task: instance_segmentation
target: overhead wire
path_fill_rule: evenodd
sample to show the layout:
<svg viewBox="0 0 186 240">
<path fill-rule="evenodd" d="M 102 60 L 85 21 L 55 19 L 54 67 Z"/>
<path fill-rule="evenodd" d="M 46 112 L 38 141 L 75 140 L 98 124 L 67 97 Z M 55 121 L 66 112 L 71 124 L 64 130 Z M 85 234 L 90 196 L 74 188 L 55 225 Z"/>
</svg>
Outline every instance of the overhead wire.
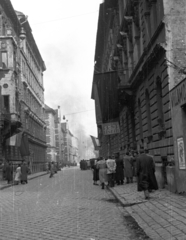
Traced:
<svg viewBox="0 0 186 240">
<path fill-rule="evenodd" d="M 92 14 L 96 13 L 99 11 L 96 11 L 92 12 L 82 14 L 76 15 L 75 15 L 67 17 L 56 19 L 46 21 L 35 23 L 31 24 L 33 25 L 36 25 L 48 23 L 52 22 L 61 21 L 67 19 L 73 18 L 80 17 Z"/>
<path fill-rule="evenodd" d="M 67 115 L 71 115 L 80 113 L 84 112 L 93 111 L 96 109 L 93 109 L 89 110 L 81 111 L 77 112 L 64 114 L 66 116 Z"/>
</svg>

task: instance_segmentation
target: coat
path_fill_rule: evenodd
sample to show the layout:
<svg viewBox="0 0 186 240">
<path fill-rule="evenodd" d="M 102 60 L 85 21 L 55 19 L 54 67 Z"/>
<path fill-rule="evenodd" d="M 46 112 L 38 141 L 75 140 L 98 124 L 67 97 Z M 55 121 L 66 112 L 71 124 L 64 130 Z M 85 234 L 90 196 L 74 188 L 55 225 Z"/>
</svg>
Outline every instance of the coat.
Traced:
<svg viewBox="0 0 186 240">
<path fill-rule="evenodd" d="M 150 156 L 146 154 L 142 154 L 136 158 L 136 171 L 138 179 L 138 183 L 137 188 L 138 191 L 148 190 L 157 190 L 158 188 L 158 186 L 155 175 L 155 165 L 152 156 Z"/>
<path fill-rule="evenodd" d="M 15 181 L 20 181 L 21 179 L 21 167 L 18 167 L 16 168 Z"/>
<path fill-rule="evenodd" d="M 124 177 L 124 173 L 123 169 L 124 171 L 123 160 L 122 159 L 116 158 L 116 171 L 115 178 L 116 182 L 119 181 L 123 181 Z"/>
<path fill-rule="evenodd" d="M 27 177 L 29 172 L 29 169 L 26 164 L 23 164 L 21 167 L 21 181 L 27 181 Z"/>
<path fill-rule="evenodd" d="M 133 177 L 133 162 L 134 160 L 132 156 L 126 155 L 125 155 L 123 159 L 124 167 L 124 175 L 126 178 L 130 178 Z"/>
<path fill-rule="evenodd" d="M 13 166 L 8 164 L 7 163 L 6 170 L 6 179 L 8 182 L 13 180 Z"/>
<path fill-rule="evenodd" d="M 92 166 L 93 172 L 93 181 L 98 181 L 99 179 L 99 169 L 97 169 L 96 165 L 94 165 Z"/>
<path fill-rule="evenodd" d="M 97 162 L 97 167 L 99 170 L 99 179 L 101 183 L 105 183 L 108 182 L 107 171 L 106 161 L 105 160 L 101 160 Z"/>
</svg>

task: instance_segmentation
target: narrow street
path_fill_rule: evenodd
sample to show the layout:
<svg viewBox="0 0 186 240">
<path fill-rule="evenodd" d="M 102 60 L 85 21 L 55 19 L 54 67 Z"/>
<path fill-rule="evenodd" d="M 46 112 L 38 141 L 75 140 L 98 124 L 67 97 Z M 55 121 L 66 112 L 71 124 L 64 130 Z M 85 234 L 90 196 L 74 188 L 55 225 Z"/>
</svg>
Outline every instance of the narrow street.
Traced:
<svg viewBox="0 0 186 240">
<path fill-rule="evenodd" d="M 86 171 L 82 171 L 77 168 L 65 168 L 50 179 L 48 174 L 29 181 L 27 185 L 21 185 L 10 187 L 1 191 L 0 196 L 0 231 L 1 233 L 0 240 L 39 240 L 43 239 L 49 240 L 62 239 L 69 240 L 73 239 L 92 240 L 108 240 L 149 239 L 138 228 L 132 229 L 133 224 L 127 220 L 127 213 L 119 204 L 108 190 L 101 190 L 101 187 L 92 185 L 92 174 L 90 170 Z"/>
</svg>

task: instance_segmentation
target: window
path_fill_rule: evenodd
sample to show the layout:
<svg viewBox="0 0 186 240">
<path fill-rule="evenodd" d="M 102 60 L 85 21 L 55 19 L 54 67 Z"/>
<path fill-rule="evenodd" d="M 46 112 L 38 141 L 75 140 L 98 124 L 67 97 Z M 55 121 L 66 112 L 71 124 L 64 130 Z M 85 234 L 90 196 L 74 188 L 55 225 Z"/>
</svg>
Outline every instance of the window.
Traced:
<svg viewBox="0 0 186 240">
<path fill-rule="evenodd" d="M 156 80 L 156 84 L 157 98 L 157 111 L 158 121 L 157 119 L 159 126 L 159 132 L 164 132 L 165 128 L 164 127 L 164 120 L 163 105 L 162 93 L 162 89 L 161 78 L 158 76 Z"/>
<path fill-rule="evenodd" d="M 7 52 L 0 52 L 0 67 L 3 68 L 3 69 L 8 67 L 8 61 Z"/>
<path fill-rule="evenodd" d="M 9 99 L 9 95 L 5 95 L 3 96 L 4 108 L 7 113 L 11 112 L 10 111 L 10 106 Z"/>
<path fill-rule="evenodd" d="M 147 118 L 148 130 L 148 136 L 152 135 L 152 129 L 151 122 L 151 118 L 150 103 L 150 99 L 148 90 L 146 89 L 145 93 L 146 105 Z"/>
<path fill-rule="evenodd" d="M 141 102 L 139 98 L 138 100 L 138 107 L 139 121 L 139 125 L 140 135 L 140 139 L 143 139 L 143 132 L 142 119 L 141 106 Z"/>
<path fill-rule="evenodd" d="M 129 136 L 129 114 L 127 111 L 126 116 L 126 124 L 127 138 L 127 143 L 129 144 L 130 137 Z"/>
<path fill-rule="evenodd" d="M 5 36 L 6 30 L 5 24 L 3 24 L 2 27 L 2 36 Z"/>
</svg>

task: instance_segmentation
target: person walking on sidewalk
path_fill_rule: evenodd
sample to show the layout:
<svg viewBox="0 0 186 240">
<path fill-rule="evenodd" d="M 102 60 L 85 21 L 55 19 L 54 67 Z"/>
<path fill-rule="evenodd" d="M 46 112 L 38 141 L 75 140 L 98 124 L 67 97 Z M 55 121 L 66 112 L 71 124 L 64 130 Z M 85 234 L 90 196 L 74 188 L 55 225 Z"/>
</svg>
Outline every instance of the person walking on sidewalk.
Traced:
<svg viewBox="0 0 186 240">
<path fill-rule="evenodd" d="M 126 182 L 128 185 L 130 182 L 133 183 L 133 159 L 134 161 L 133 156 L 130 156 L 128 151 L 127 151 L 123 159 L 124 169 L 124 176 L 125 176 L 127 181 Z"/>
<path fill-rule="evenodd" d="M 116 184 L 119 185 L 121 184 L 122 186 L 124 179 L 124 170 L 123 161 L 120 157 L 120 156 L 119 152 L 115 154 L 116 168 L 116 172 L 115 176 Z"/>
<path fill-rule="evenodd" d="M 107 169 L 108 182 L 108 186 L 113 187 L 114 187 L 115 183 L 115 178 L 116 164 L 115 159 L 112 157 L 111 159 L 110 155 L 106 161 Z"/>
<path fill-rule="evenodd" d="M 16 185 L 18 185 L 21 179 L 21 166 L 19 163 L 17 169 L 16 167 L 16 172 L 14 181 Z"/>
<path fill-rule="evenodd" d="M 158 189 L 158 187 L 155 175 L 155 167 L 154 162 L 152 156 L 148 155 L 144 150 L 145 149 L 141 149 L 140 152 L 141 154 L 137 157 L 136 168 L 138 181 L 137 190 L 140 191 L 144 191 L 144 193 L 145 199 L 149 199 L 149 191 Z"/>
<path fill-rule="evenodd" d="M 55 173 L 54 170 L 54 162 L 52 162 L 50 168 L 50 174 L 49 178 L 53 177 L 54 173 Z"/>
<path fill-rule="evenodd" d="M 100 157 L 98 162 L 97 163 L 97 167 L 99 170 L 99 180 L 101 184 L 102 188 L 103 190 L 105 186 L 108 181 L 107 178 L 107 168 L 105 159 L 102 158 L 104 157 Z"/>
</svg>

